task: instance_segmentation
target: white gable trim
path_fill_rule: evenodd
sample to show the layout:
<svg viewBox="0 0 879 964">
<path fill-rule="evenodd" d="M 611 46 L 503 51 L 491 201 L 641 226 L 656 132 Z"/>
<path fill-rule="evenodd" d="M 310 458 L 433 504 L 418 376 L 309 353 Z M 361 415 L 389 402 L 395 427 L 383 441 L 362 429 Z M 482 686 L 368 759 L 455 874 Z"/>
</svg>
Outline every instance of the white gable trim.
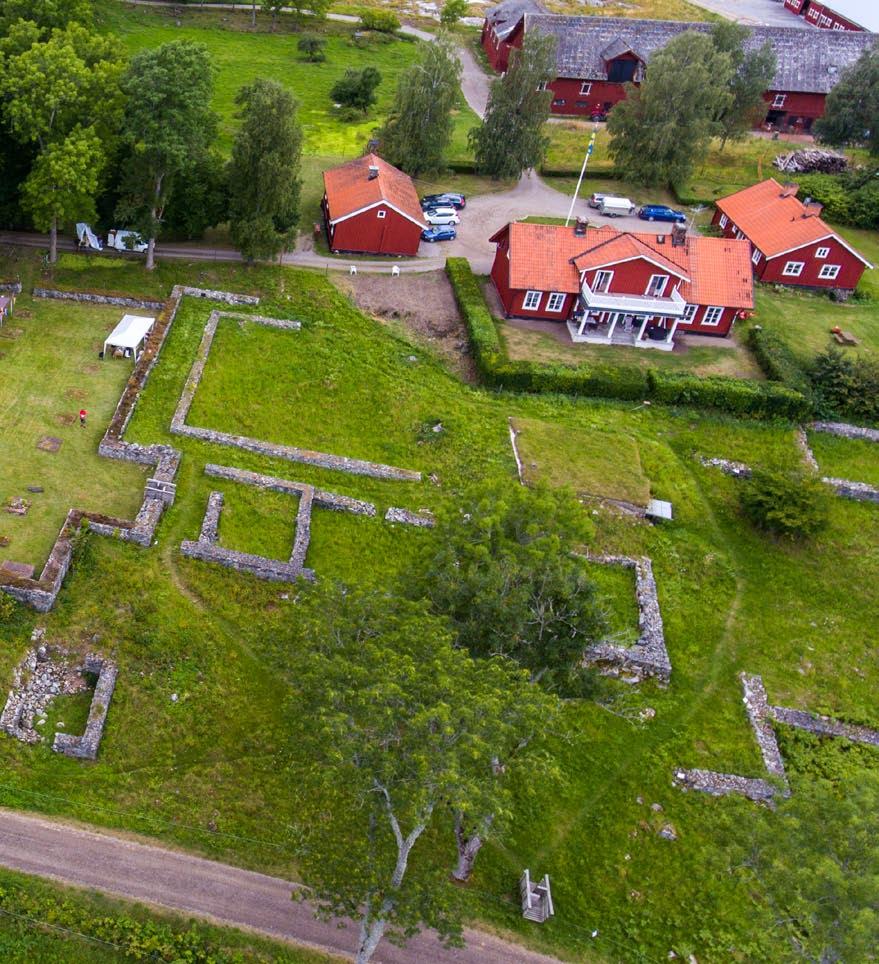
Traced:
<svg viewBox="0 0 879 964">
<path fill-rule="evenodd" d="M 672 269 L 656 261 L 645 255 L 637 255 L 630 258 L 621 259 L 610 261 L 596 265 L 592 265 L 584 271 L 592 271 L 614 265 L 622 264 L 636 260 L 644 260 L 665 272 L 672 274 L 688 283 L 692 280 L 678 269 Z"/>
<path fill-rule="evenodd" d="M 330 219 L 329 224 L 334 225 L 363 213 L 379 206 L 386 206 L 400 215 L 423 229 L 427 226 L 425 222 L 419 221 L 413 218 L 407 213 L 386 200 L 381 199 L 345 215 L 336 218 Z"/>
<path fill-rule="evenodd" d="M 774 255 L 767 256 L 767 260 L 773 260 L 814 245 L 826 240 L 833 240 L 837 242 L 845 248 L 859 260 L 865 264 L 867 268 L 873 269 L 874 265 L 868 261 L 858 252 L 848 244 L 839 236 L 833 233 L 828 234 L 812 240 L 793 248 L 791 248 Z"/>
</svg>

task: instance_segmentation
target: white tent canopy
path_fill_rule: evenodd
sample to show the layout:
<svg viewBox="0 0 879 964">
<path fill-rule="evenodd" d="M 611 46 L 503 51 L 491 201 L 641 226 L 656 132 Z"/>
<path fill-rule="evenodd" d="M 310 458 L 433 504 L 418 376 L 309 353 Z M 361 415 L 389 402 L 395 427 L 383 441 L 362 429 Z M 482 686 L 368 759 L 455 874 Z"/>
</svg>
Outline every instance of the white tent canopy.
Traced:
<svg viewBox="0 0 879 964">
<path fill-rule="evenodd" d="M 104 343 L 104 358 L 108 349 L 122 349 L 126 356 L 132 355 L 136 360 L 142 349 L 143 345 L 155 322 L 156 318 L 126 314 L 107 338 Z"/>
</svg>

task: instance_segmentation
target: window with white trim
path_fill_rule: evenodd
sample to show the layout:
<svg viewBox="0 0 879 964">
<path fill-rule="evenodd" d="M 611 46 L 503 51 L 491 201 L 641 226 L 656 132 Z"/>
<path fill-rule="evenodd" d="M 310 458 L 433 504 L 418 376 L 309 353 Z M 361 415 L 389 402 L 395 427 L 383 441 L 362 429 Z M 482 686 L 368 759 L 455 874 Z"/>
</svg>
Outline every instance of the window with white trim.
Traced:
<svg viewBox="0 0 879 964">
<path fill-rule="evenodd" d="M 609 291 L 610 285 L 613 278 L 614 271 L 597 271 L 595 276 L 593 288 L 595 292 L 605 292 Z"/>
<path fill-rule="evenodd" d="M 761 259 L 761 254 L 759 250 L 755 249 L 752 255 L 752 262 L 754 265 L 758 265 Z"/>
<path fill-rule="evenodd" d="M 775 94 L 773 102 L 771 106 L 774 108 L 782 108 L 785 104 L 786 98 L 786 94 Z"/>
<path fill-rule="evenodd" d="M 694 319 L 698 309 L 698 306 L 694 304 L 686 304 L 682 316 L 682 322 L 692 322 Z"/>
<path fill-rule="evenodd" d="M 526 292 L 523 304 L 523 310 L 535 310 L 539 309 L 542 298 L 542 292 L 533 290 L 530 290 Z"/>
<path fill-rule="evenodd" d="M 546 305 L 546 312 L 561 312 L 565 302 L 565 293 L 551 292 L 548 297 Z"/>
<path fill-rule="evenodd" d="M 724 310 L 723 306 L 710 306 L 706 308 L 702 321 L 702 325 L 707 326 L 717 326 L 720 324 Z"/>
<path fill-rule="evenodd" d="M 839 274 L 841 266 L 832 264 L 825 264 L 820 267 L 819 278 L 825 280 L 833 280 L 837 278 Z"/>
<path fill-rule="evenodd" d="M 653 274 L 650 278 L 648 285 L 645 291 L 645 295 L 651 297 L 663 297 L 668 280 L 668 275 L 659 275 Z"/>
<path fill-rule="evenodd" d="M 540 92 L 546 91 L 548 87 L 548 82 L 544 81 L 539 83 L 537 87 L 537 91 Z"/>
<path fill-rule="evenodd" d="M 582 81 L 580 87 L 580 91 L 578 92 L 582 95 L 587 95 L 591 93 L 592 86 L 592 82 Z"/>
<path fill-rule="evenodd" d="M 382 219 L 386 218 L 387 212 L 387 211 L 383 209 L 379 209 L 377 213 L 377 218 Z"/>
<path fill-rule="evenodd" d="M 804 262 L 788 261 L 785 265 L 782 272 L 783 276 L 794 277 L 798 277 L 801 275 L 804 268 Z"/>
<path fill-rule="evenodd" d="M 722 229 L 726 228 L 728 223 L 728 219 L 727 215 L 721 214 L 719 221 L 719 225 Z"/>
<path fill-rule="evenodd" d="M 821 259 L 825 259 L 829 256 L 830 252 L 830 247 L 819 247 L 816 251 L 816 258 Z"/>
</svg>

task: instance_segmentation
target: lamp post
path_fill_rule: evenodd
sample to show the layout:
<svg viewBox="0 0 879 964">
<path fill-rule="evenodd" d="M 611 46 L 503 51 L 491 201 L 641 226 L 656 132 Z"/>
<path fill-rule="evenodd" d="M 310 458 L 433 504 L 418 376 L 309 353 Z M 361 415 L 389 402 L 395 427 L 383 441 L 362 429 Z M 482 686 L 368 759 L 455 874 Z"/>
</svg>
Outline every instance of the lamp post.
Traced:
<svg viewBox="0 0 879 964">
<path fill-rule="evenodd" d="M 578 180 L 565 223 L 565 227 L 567 227 L 573 215 L 574 208 L 583 180 L 588 162 L 593 152 L 598 127 L 595 125 L 588 144 Z"/>
</svg>

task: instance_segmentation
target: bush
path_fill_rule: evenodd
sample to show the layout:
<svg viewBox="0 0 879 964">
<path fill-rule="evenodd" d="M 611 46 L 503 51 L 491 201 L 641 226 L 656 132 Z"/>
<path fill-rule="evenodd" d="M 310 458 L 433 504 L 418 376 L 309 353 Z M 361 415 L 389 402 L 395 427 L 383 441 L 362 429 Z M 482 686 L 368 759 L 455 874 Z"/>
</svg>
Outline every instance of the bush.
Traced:
<svg viewBox="0 0 879 964">
<path fill-rule="evenodd" d="M 811 384 L 808 375 L 788 345 L 777 333 L 755 325 L 748 330 L 747 337 L 748 346 L 753 353 L 762 371 L 770 381 L 780 382 L 808 396 L 811 392 Z"/>
<path fill-rule="evenodd" d="M 5 592 L 0 591 L 0 625 L 11 621 L 16 612 L 16 605 L 14 599 Z"/>
<path fill-rule="evenodd" d="M 467 327 L 471 348 L 478 373 L 486 381 L 492 384 L 495 367 L 503 360 L 504 354 L 501 342 L 477 279 L 473 274 L 469 262 L 464 258 L 448 258 L 446 262 L 446 270 L 454 291 L 457 303 Z"/>
<path fill-rule="evenodd" d="M 650 397 L 667 404 L 695 405 L 701 408 L 713 408 L 739 415 L 766 418 L 781 418 L 799 422 L 812 414 L 812 403 L 802 393 L 783 385 L 720 377 L 708 377 L 649 370 L 647 376 Z"/>
<path fill-rule="evenodd" d="M 391 11 L 378 9 L 363 9 L 360 14 L 360 25 L 362 29 L 385 33 L 396 33 L 401 26 L 399 18 Z"/>
<path fill-rule="evenodd" d="M 343 77 L 338 80 L 331 89 L 330 94 L 331 99 L 342 107 L 361 111 L 364 115 L 377 99 L 376 91 L 381 81 L 382 77 L 379 71 L 372 67 L 367 67 L 360 71 L 347 69 Z"/>
<path fill-rule="evenodd" d="M 788 474 L 759 468 L 741 488 L 741 505 L 746 514 L 758 528 L 787 538 L 801 538 L 814 535 L 824 527 L 827 521 L 829 496 L 825 485 L 814 476 L 797 473 Z"/>
<path fill-rule="evenodd" d="M 819 413 L 824 416 L 844 416 L 863 421 L 879 422 L 879 363 L 869 358 L 847 356 L 839 348 L 831 347 L 815 358 L 810 374 Z"/>
<path fill-rule="evenodd" d="M 875 171 L 856 170 L 837 175 L 821 174 L 808 174 L 798 177 L 800 198 L 809 196 L 824 205 L 824 213 L 829 220 L 869 229 L 879 228 L 879 187 Z"/>
<path fill-rule="evenodd" d="M 326 41 L 320 37 L 312 35 L 304 35 L 299 40 L 297 46 L 298 51 L 304 54 L 307 60 L 314 63 L 323 61 L 327 58 L 324 49 Z"/>
</svg>

